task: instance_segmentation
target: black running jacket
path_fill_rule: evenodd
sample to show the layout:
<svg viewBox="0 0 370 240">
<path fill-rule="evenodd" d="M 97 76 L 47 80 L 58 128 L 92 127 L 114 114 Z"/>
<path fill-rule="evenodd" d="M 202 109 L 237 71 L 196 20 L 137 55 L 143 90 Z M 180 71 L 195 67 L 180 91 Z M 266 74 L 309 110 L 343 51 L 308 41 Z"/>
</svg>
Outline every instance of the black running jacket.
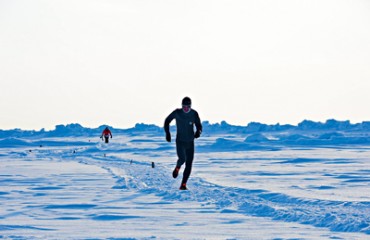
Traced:
<svg viewBox="0 0 370 240">
<path fill-rule="evenodd" d="M 186 113 L 180 108 L 175 110 L 165 119 L 164 128 L 164 129 L 166 133 L 170 133 L 169 126 L 172 120 L 176 119 L 177 134 L 176 139 L 176 140 L 181 141 L 186 141 L 186 142 L 195 140 L 194 139 L 194 124 L 195 126 L 197 131 L 198 131 L 202 132 L 202 128 L 201 121 L 197 112 L 193 109 L 190 110 L 190 112 Z"/>
</svg>

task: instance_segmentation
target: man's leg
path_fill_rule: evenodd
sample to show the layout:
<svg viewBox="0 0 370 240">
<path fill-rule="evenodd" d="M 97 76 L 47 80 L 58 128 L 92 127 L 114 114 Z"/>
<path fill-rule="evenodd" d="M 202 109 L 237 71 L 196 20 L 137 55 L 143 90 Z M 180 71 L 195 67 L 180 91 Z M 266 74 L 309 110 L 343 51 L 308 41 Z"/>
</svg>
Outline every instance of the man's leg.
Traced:
<svg viewBox="0 0 370 240">
<path fill-rule="evenodd" d="M 174 169 L 172 174 L 173 178 L 177 178 L 179 171 L 182 165 L 185 163 L 186 159 L 186 149 L 184 143 L 185 142 L 177 141 L 176 142 L 176 149 L 178 157 L 178 158 L 175 169 Z"/>
<path fill-rule="evenodd" d="M 185 150 L 186 157 L 185 168 L 183 176 L 182 185 L 186 184 L 191 173 L 192 169 L 192 165 L 194 157 L 194 141 L 190 142 L 187 142 L 186 145 L 186 152 Z"/>
<path fill-rule="evenodd" d="M 176 148 L 178 159 L 176 166 L 180 168 L 186 161 L 186 142 L 178 141 L 176 141 Z"/>
</svg>

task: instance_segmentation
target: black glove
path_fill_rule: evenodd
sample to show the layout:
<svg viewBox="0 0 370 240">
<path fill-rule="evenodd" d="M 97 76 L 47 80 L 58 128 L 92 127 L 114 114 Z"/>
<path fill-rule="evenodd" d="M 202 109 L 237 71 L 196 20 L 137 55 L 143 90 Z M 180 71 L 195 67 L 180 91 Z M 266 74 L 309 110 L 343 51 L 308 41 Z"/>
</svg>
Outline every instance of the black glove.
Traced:
<svg viewBox="0 0 370 240">
<path fill-rule="evenodd" d="M 199 138 L 201 134 L 201 131 L 197 130 L 194 135 L 195 138 Z"/>
<path fill-rule="evenodd" d="M 171 134 L 170 133 L 166 133 L 166 140 L 167 142 L 171 142 Z"/>
<path fill-rule="evenodd" d="M 110 138 L 112 139 L 112 135 Z"/>
</svg>

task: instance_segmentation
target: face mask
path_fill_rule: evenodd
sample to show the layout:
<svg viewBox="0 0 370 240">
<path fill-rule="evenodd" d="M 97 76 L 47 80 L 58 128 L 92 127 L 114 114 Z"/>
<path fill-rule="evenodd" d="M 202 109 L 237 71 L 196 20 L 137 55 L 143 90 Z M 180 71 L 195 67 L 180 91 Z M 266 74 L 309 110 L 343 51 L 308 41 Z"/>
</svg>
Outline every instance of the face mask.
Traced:
<svg viewBox="0 0 370 240">
<path fill-rule="evenodd" d="M 190 112 L 191 108 L 191 106 L 189 105 L 183 105 L 182 108 L 185 113 L 186 113 Z"/>
</svg>

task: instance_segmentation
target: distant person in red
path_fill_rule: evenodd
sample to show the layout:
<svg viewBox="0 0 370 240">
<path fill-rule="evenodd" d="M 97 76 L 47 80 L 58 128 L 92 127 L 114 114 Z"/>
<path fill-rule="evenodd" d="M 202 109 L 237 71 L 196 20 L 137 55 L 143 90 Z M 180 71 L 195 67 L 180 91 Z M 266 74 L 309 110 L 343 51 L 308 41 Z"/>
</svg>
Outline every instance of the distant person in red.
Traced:
<svg viewBox="0 0 370 240">
<path fill-rule="evenodd" d="M 106 127 L 103 131 L 101 137 L 99 137 L 103 139 L 104 136 L 105 142 L 105 143 L 109 143 L 109 135 L 111 139 L 112 138 L 112 134 L 108 127 Z"/>
</svg>

